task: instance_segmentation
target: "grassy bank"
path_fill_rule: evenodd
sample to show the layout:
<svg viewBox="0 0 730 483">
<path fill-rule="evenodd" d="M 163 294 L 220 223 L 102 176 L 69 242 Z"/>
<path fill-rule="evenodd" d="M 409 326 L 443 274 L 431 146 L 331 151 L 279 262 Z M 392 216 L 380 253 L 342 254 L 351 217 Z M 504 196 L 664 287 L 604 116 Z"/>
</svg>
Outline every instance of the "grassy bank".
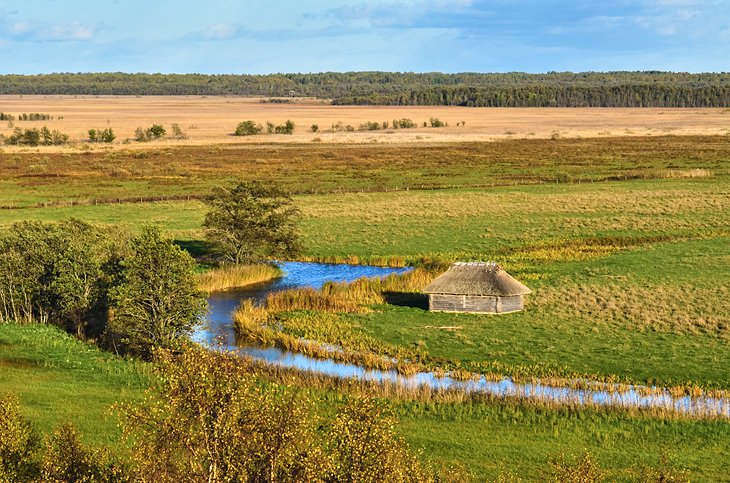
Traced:
<svg viewBox="0 0 730 483">
<path fill-rule="evenodd" d="M 416 402 L 396 399 L 393 404 L 402 421 L 397 428 L 414 449 L 420 449 L 424 459 L 460 465 L 475 476 L 476 482 L 495 478 L 506 470 L 529 480 L 535 479 L 545 467 L 548 457 L 561 453 L 577 456 L 586 450 L 592 452 L 611 480 L 631 481 L 631 473 L 645 465 L 657 466 L 662 453 L 667 453 L 672 467 L 689 470 L 692 481 L 720 481 L 726 474 L 726 463 L 723 457 L 730 434 L 730 424 L 723 422 L 681 420 L 631 416 L 620 412 L 570 409 L 557 410 L 512 403 L 477 402 L 465 403 Z M 120 359 L 75 340 L 55 328 L 36 325 L 20 326 L 3 323 L 0 327 L 0 391 L 18 393 L 26 413 L 40 432 L 47 432 L 58 423 L 68 420 L 79 426 L 85 441 L 114 448 L 120 442 L 115 419 L 109 415 L 108 408 L 113 402 L 139 398 L 151 379 L 149 368 L 145 365 Z M 349 389 L 345 386 L 310 383 L 305 377 L 302 382 L 316 399 L 323 414 L 332 413 Z"/>
<path fill-rule="evenodd" d="M 39 432 L 47 433 L 60 423 L 70 421 L 78 427 L 87 442 L 96 445 L 113 446 L 118 442 L 120 434 L 116 419 L 108 411 L 115 402 L 135 400 L 140 398 L 151 382 L 150 369 L 144 364 L 122 359 L 99 350 L 95 346 L 79 342 L 55 327 L 34 324 L 28 325 L 0 324 L 0 392 L 13 393 L 19 397 L 23 408 Z"/>
</svg>

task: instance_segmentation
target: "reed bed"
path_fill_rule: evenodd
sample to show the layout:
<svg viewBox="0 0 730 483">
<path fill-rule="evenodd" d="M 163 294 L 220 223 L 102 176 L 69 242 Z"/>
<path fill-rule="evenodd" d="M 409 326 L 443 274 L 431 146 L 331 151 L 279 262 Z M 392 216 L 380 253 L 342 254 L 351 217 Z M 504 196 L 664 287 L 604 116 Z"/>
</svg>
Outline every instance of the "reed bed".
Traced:
<svg viewBox="0 0 730 483">
<path fill-rule="evenodd" d="M 200 290 L 208 293 L 242 287 L 272 280 L 282 276 L 282 272 L 277 266 L 269 264 L 256 264 L 252 265 L 226 265 L 198 275 L 198 286 Z"/>
<path fill-rule="evenodd" d="M 599 404 L 590 398 L 568 397 L 557 400 L 544 394 L 534 394 L 524 389 L 511 392 L 501 395 L 482 392 L 469 392 L 461 390 L 436 388 L 424 385 L 417 386 L 400 384 L 389 381 L 378 382 L 364 379 L 349 379 L 270 364 L 243 357 L 243 364 L 261 376 L 279 383 L 321 390 L 334 390 L 340 393 L 361 394 L 392 399 L 405 402 L 415 402 L 431 404 L 484 404 L 495 403 L 513 405 L 519 407 L 546 409 L 571 412 L 578 411 L 609 415 L 639 417 L 654 417 L 662 419 L 681 420 L 704 419 L 702 420 L 728 421 L 727 405 L 691 405 L 691 412 L 678 409 L 672 402 L 658 406 L 636 406 L 618 392 L 605 403 Z"/>
</svg>

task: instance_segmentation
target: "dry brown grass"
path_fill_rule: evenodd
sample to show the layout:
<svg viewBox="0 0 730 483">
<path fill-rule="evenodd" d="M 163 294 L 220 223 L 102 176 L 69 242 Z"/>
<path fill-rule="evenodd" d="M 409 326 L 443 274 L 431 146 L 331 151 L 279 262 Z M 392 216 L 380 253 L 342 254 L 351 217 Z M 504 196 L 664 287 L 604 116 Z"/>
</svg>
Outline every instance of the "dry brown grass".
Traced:
<svg viewBox="0 0 730 483">
<path fill-rule="evenodd" d="M 257 264 L 255 265 L 233 265 L 225 266 L 203 273 L 198 276 L 198 286 L 200 290 L 208 293 L 218 291 L 231 289 L 268 281 L 282 276 L 281 270 L 276 266 L 265 264 Z"/>
<path fill-rule="evenodd" d="M 261 98 L 228 97 L 164 96 L 135 97 L 129 96 L 0 96 L 2 110 L 9 113 L 40 112 L 51 114 L 55 119 L 45 122 L 15 122 L 18 126 L 46 124 L 51 128 L 70 134 L 72 141 L 78 142 L 86 139 L 89 128 L 113 128 L 118 136 L 115 148 L 126 138 L 133 138 L 136 126 L 148 127 L 154 123 L 161 123 L 169 128 L 172 123 L 178 123 L 189 138 L 134 145 L 144 148 L 172 145 L 195 145 L 215 143 L 259 143 L 263 142 L 310 143 L 318 137 L 321 143 L 403 143 L 489 141 L 510 138 L 561 138 L 621 136 L 647 136 L 670 133 L 677 135 L 725 135 L 730 116 L 724 109 L 614 108 L 474 108 L 439 106 L 330 106 L 326 100 L 298 99 L 286 104 L 261 103 Z M 404 117 L 410 118 L 418 125 L 434 116 L 450 123 L 448 127 L 350 132 L 331 132 L 331 125 L 338 122 L 356 127 L 368 121 L 382 122 Z M 264 124 L 268 120 L 279 124 L 290 118 L 297 126 L 295 135 L 236 137 L 230 136 L 238 122 L 248 119 Z M 4 121 L 0 127 L 0 134 L 7 134 L 11 130 Z M 320 132 L 308 132 L 311 124 L 319 124 Z M 63 148 L 50 148 L 45 151 L 74 150 L 74 146 Z M 93 146 L 94 150 L 109 149 L 103 146 Z M 455 126 L 463 121 L 467 122 L 465 126 Z M 23 148 L 9 148 L 13 151 Z"/>
<path fill-rule="evenodd" d="M 598 326 L 608 323 L 639 330 L 644 330 L 691 334 L 703 333 L 730 338 L 730 289 L 724 285 L 713 288 L 701 288 L 688 285 L 676 286 L 660 286 L 648 288 L 644 287 L 611 284 L 606 286 L 586 285 L 558 288 L 542 288 L 536 291 L 530 302 L 538 308 L 549 312 L 558 317 L 568 319 L 580 319 L 589 324 Z"/>
</svg>

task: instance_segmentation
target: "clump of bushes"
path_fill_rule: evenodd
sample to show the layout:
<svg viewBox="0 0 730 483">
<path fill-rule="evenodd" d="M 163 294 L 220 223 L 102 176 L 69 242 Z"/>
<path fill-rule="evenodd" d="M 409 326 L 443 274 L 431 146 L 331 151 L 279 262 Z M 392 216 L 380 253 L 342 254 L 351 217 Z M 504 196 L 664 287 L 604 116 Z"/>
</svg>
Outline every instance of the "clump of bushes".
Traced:
<svg viewBox="0 0 730 483">
<path fill-rule="evenodd" d="M 144 142 L 159 139 L 163 137 L 167 132 L 163 125 L 159 124 L 154 124 L 146 129 L 139 127 L 135 130 L 135 140 L 139 142 Z"/>
<path fill-rule="evenodd" d="M 256 135 L 261 133 L 263 129 L 261 125 L 256 123 L 251 120 L 247 120 L 239 123 L 236 128 L 234 135 L 239 136 L 245 136 Z"/>
<path fill-rule="evenodd" d="M 410 119 L 406 118 L 403 118 L 399 119 L 394 119 L 392 122 L 392 126 L 394 129 L 398 129 L 415 128 L 416 124 Z"/>
<path fill-rule="evenodd" d="M 359 130 L 365 130 L 369 131 L 380 130 L 382 125 L 378 122 L 367 121 L 369 122 L 362 123 L 359 127 Z M 387 125 L 382 128 L 387 129 Z"/>
<path fill-rule="evenodd" d="M 430 126 L 433 128 L 447 127 L 449 123 L 440 120 L 439 118 L 433 117 L 429 119 Z"/>
<path fill-rule="evenodd" d="M 267 121 L 267 133 L 272 134 L 272 133 L 277 134 L 293 134 L 295 128 L 295 124 L 290 120 L 288 120 L 284 123 L 279 125 L 275 125 L 272 123 Z"/>
<path fill-rule="evenodd" d="M 23 222 L 14 224 L 0 237 L 0 322 L 32 323 L 36 322 L 53 324 L 80 337 L 89 337 L 104 341 L 117 351 L 149 357 L 152 347 L 176 347 L 197 323 L 204 310 L 204 295 L 198 291 L 193 258 L 153 229 L 147 229 L 133 239 L 124 231 L 99 228 L 74 219 L 60 223 Z"/>
<path fill-rule="evenodd" d="M 68 142 L 69 136 L 57 130 L 50 131 L 45 125 L 40 129 L 35 128 L 29 129 L 23 129 L 16 127 L 12 134 L 4 138 L 4 143 L 8 145 L 25 145 L 29 146 L 50 145 L 62 145 Z"/>
<path fill-rule="evenodd" d="M 116 136 L 111 128 L 102 129 L 90 129 L 88 132 L 89 138 L 89 142 L 94 143 L 112 143 L 116 138 Z"/>
</svg>

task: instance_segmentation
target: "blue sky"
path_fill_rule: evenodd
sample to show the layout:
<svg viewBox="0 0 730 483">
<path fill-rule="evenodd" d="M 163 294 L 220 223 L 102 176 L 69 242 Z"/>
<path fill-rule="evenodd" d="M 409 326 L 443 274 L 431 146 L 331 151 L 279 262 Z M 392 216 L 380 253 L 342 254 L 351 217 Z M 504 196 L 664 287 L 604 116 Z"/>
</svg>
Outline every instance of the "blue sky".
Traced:
<svg viewBox="0 0 730 483">
<path fill-rule="evenodd" d="M 525 72 L 611 70 L 730 71 L 730 0 L 543 1 L 477 0 L 346 1 L 178 0 L 0 0 L 0 73 L 96 72 L 259 73 L 381 70 L 386 71 L 500 72 L 517 71 Z"/>
</svg>

